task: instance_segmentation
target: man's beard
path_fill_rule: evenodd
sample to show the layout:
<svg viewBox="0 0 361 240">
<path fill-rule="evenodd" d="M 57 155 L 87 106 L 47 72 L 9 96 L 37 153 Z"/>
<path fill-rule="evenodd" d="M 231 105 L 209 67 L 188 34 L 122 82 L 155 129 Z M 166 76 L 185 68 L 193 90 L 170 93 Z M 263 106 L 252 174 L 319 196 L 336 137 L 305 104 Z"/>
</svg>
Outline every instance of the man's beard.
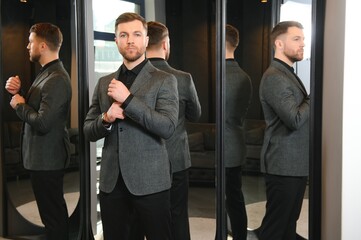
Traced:
<svg viewBox="0 0 361 240">
<path fill-rule="evenodd" d="M 141 51 L 136 51 L 136 53 L 134 54 L 129 54 L 125 51 L 122 51 L 121 54 L 125 60 L 127 60 L 129 62 L 133 62 L 137 60 L 141 57 L 142 57 L 143 53 L 139 52 Z"/>
<path fill-rule="evenodd" d="M 296 53 L 297 54 L 292 54 L 292 55 L 287 53 L 286 51 L 285 53 L 285 55 L 291 62 L 296 63 L 294 62 L 302 61 L 303 59 L 303 53 L 300 57 L 300 55 Z"/>
<path fill-rule="evenodd" d="M 34 55 L 30 55 L 30 61 L 33 62 L 39 62 L 41 55 L 39 54 L 32 54 Z"/>
</svg>

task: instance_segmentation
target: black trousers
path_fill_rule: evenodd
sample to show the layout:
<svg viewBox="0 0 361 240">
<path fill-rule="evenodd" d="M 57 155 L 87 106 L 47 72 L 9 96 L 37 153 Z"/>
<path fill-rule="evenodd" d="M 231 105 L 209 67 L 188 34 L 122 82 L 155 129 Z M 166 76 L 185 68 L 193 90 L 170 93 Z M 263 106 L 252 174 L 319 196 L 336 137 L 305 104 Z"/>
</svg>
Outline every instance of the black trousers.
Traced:
<svg viewBox="0 0 361 240">
<path fill-rule="evenodd" d="M 132 231 L 139 232 L 137 231 L 143 232 L 147 239 L 148 240 L 172 240 L 171 233 L 170 197 L 170 193 L 169 190 L 153 194 L 141 196 L 135 196 L 129 192 L 121 176 L 119 176 L 117 184 L 111 193 L 107 193 L 100 191 L 99 196 L 104 240 L 127 240 L 136 238 L 131 233 Z"/>
<path fill-rule="evenodd" d="M 242 190 L 242 184 L 241 167 L 234 167 L 232 168 L 226 168 L 226 207 L 227 213 L 229 217 L 232 231 L 232 236 L 234 240 L 247 240 L 247 215 L 245 205 L 244 196 Z"/>
<path fill-rule="evenodd" d="M 171 190 L 170 189 L 171 195 L 171 207 L 172 229 L 173 240 L 190 240 L 190 234 L 188 212 L 188 194 L 189 186 L 188 169 L 182 171 L 173 173 L 173 178 Z"/>
<path fill-rule="evenodd" d="M 30 176 L 31 182 L 35 197 L 38 207 L 40 216 L 46 230 L 46 240 L 67 240 L 69 237 L 68 213 L 63 191 L 63 186 L 64 170 L 56 170 L 54 171 L 30 171 Z"/>
<path fill-rule="evenodd" d="M 300 214 L 307 182 L 307 177 L 297 177 L 281 176 L 266 174 L 265 176 L 267 204 L 266 205 L 266 212 L 259 230 L 259 240 L 295 240 L 297 236 L 296 231 L 296 224 Z"/>
</svg>

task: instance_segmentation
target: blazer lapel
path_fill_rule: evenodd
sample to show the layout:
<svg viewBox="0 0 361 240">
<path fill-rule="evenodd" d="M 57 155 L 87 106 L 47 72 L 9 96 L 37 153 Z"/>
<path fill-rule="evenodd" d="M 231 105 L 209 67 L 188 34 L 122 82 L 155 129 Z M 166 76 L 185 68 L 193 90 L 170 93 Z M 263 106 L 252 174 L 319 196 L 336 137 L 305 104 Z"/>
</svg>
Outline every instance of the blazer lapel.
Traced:
<svg viewBox="0 0 361 240">
<path fill-rule="evenodd" d="M 47 78 L 50 74 L 50 72 L 46 71 L 38 75 L 31 86 L 26 95 L 26 99 L 28 99 L 29 98 L 31 94 L 38 85 L 42 82 L 47 79 Z"/>
<path fill-rule="evenodd" d="M 151 65 L 152 64 L 148 61 L 135 79 L 132 85 L 129 90 L 130 90 L 131 93 L 134 94 L 144 85 L 145 81 L 146 81 L 151 78 L 151 76 L 150 72 L 152 72 L 156 69 Z"/>
<path fill-rule="evenodd" d="M 274 67 L 277 67 L 275 68 L 279 69 L 287 75 L 289 79 L 291 79 L 295 84 L 303 93 L 306 97 L 307 96 L 307 92 L 301 80 L 298 80 L 296 76 L 288 69 L 280 63 L 276 61 L 273 61 Z"/>
</svg>

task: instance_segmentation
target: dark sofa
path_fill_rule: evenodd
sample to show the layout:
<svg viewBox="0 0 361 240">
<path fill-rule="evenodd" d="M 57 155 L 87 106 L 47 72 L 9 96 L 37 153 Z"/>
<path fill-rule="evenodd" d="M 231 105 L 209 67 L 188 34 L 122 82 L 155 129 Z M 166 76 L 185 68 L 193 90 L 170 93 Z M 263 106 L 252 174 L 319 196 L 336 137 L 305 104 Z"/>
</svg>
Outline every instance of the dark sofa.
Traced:
<svg viewBox="0 0 361 240">
<path fill-rule="evenodd" d="M 189 177 L 190 183 L 211 184 L 213 185 L 215 181 L 215 153 L 216 131 L 214 123 L 191 123 L 187 122 L 186 125 L 188 136 L 191 158 L 192 165 L 189 172 Z M 265 126 L 264 120 L 246 119 L 244 125 L 246 132 L 246 142 L 247 152 L 246 163 L 243 168 L 243 172 L 256 174 L 260 172 L 260 153 L 262 145 Z"/>
</svg>

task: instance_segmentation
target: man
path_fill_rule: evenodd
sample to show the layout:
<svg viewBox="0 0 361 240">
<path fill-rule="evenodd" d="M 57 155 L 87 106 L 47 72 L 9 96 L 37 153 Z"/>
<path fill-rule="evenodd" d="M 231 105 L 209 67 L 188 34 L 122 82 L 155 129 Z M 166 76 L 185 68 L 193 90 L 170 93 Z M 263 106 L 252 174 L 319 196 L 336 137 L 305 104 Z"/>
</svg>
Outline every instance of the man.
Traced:
<svg viewBox="0 0 361 240">
<path fill-rule="evenodd" d="M 225 152 L 226 182 L 226 203 L 227 213 L 229 217 L 231 226 L 233 239 L 238 240 L 247 240 L 247 216 L 242 188 L 242 165 L 245 163 L 246 155 L 245 134 L 243 126 L 244 120 L 251 101 L 252 91 L 252 85 L 251 80 L 247 73 L 242 70 L 234 58 L 234 54 L 239 42 L 239 31 L 228 23 L 226 26 L 226 49 L 226 104 L 225 109 L 226 113 L 225 132 Z"/>
<path fill-rule="evenodd" d="M 295 73 L 293 67 L 294 63 L 303 59 L 304 47 L 304 40 L 303 27 L 300 23 L 292 21 L 286 21 L 278 24 L 273 29 L 270 37 L 274 48 L 274 59 L 263 75 L 260 86 L 260 97 L 267 126 L 265 132 L 264 141 L 261 154 L 261 170 L 265 173 L 266 193 L 267 201 L 266 212 L 259 231 L 259 239 L 264 240 L 276 239 L 283 240 L 296 240 L 296 223 L 300 214 L 309 171 L 309 109 L 310 99 L 301 81 Z"/>
<path fill-rule="evenodd" d="M 71 98 L 71 89 L 70 78 L 59 58 L 59 53 L 63 38 L 60 29 L 56 26 L 49 23 L 39 23 L 34 25 L 30 28 L 29 43 L 27 47 L 30 57 L 30 61 L 39 63 L 42 67 L 39 73 L 27 93 L 24 97 L 19 94 L 21 86 L 21 79 L 17 76 L 11 77 L 7 80 L 5 88 L 9 93 L 13 95 L 10 104 L 18 116 L 24 123 L 21 140 L 22 154 L 25 169 L 29 170 L 31 182 L 41 218 L 46 230 L 46 239 L 52 240 L 57 239 L 61 240 L 68 239 L 68 214 L 66 205 L 63 194 L 63 184 L 64 170 L 68 165 L 70 158 L 70 144 L 67 127 Z"/>
<path fill-rule="evenodd" d="M 84 134 L 91 142 L 105 137 L 102 154 L 100 176 L 100 191 L 99 195 L 104 239 L 109 240 L 129 239 L 131 226 L 134 216 L 137 216 L 148 240 L 166 240 L 171 239 L 171 225 L 170 204 L 171 170 L 164 139 L 171 137 L 176 128 L 178 116 L 178 98 L 177 83 L 175 77 L 157 69 L 145 58 L 145 51 L 148 43 L 147 30 L 147 24 L 144 18 L 134 13 L 124 13 L 119 16 L 115 23 L 115 41 L 119 51 L 123 58 L 123 63 L 117 71 L 100 79 L 95 88 L 91 105 L 84 124 Z"/>
<path fill-rule="evenodd" d="M 148 30 L 149 42 L 146 51 L 147 57 L 156 68 L 172 74 L 176 77 L 177 81 L 179 98 L 179 108 L 178 123 L 175 131 L 171 138 L 166 141 L 166 145 L 172 168 L 171 206 L 172 226 L 173 240 L 185 240 L 190 239 L 189 223 L 188 216 L 188 169 L 191 165 L 190 155 L 187 134 L 184 121 L 188 120 L 193 122 L 199 120 L 201 113 L 201 108 L 196 89 L 190 74 L 173 68 L 167 63 L 170 53 L 170 44 L 169 33 L 167 27 L 161 23 L 152 21 L 148 23 Z"/>
</svg>

